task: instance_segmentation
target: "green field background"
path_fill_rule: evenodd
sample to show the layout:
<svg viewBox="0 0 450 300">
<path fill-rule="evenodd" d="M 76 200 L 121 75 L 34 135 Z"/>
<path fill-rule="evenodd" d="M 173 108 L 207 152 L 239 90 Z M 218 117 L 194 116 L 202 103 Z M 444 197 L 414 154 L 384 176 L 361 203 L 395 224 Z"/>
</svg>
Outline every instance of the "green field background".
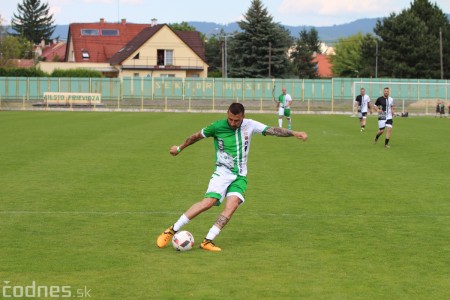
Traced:
<svg viewBox="0 0 450 300">
<path fill-rule="evenodd" d="M 376 117 L 369 116 L 366 133 L 360 133 L 358 119 L 347 116 L 293 115 L 293 128 L 310 134 L 306 143 L 294 139 L 257 136 L 253 138 L 249 160 L 249 185 L 245 202 L 215 241 L 223 252 L 213 253 L 197 248 L 222 208 L 212 208 L 185 226 L 196 238 L 196 246 L 192 251 L 181 253 L 170 248 L 158 249 L 155 245 L 156 237 L 176 220 L 191 204 L 201 199 L 213 170 L 214 154 L 212 139 L 202 140 L 175 157 L 168 154 L 169 146 L 181 144 L 187 137 L 225 114 L 58 112 L 4 112 L 0 113 L 0 281 L 2 294 L 6 286 L 70 286 L 73 297 L 78 289 L 89 289 L 89 299 L 450 299 L 450 137 L 450 119 L 426 117 L 395 118 L 390 150 L 383 147 L 384 135 L 376 146 L 371 143 L 378 127 Z M 250 114 L 246 116 L 273 126 L 277 125 L 277 115 Z"/>
</svg>

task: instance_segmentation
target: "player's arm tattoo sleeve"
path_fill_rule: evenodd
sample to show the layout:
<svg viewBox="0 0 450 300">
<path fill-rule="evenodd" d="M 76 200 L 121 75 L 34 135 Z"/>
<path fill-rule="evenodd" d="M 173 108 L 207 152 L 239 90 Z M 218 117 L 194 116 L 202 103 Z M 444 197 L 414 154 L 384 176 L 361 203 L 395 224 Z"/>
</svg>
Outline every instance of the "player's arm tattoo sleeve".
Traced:
<svg viewBox="0 0 450 300">
<path fill-rule="evenodd" d="M 200 131 L 198 132 L 193 134 L 185 140 L 185 142 L 179 147 L 182 149 L 183 149 L 191 145 L 204 138 Z"/>
<path fill-rule="evenodd" d="M 290 130 L 284 128 L 272 127 L 271 127 L 266 130 L 265 134 L 268 135 L 276 136 L 281 137 L 289 137 L 294 136 L 293 132 Z"/>
</svg>

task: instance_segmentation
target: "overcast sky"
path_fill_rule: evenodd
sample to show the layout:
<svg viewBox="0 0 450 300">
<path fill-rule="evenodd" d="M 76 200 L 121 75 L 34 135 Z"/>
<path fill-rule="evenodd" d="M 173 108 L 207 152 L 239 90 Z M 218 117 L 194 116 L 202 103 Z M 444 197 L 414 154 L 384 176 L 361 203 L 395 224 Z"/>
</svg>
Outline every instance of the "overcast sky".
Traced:
<svg viewBox="0 0 450 300">
<path fill-rule="evenodd" d="M 183 21 L 196 21 L 213 22 L 221 24 L 228 24 L 240 20 L 250 6 L 252 0 L 168 0 L 164 1 L 158 0 L 40 0 L 44 3 L 49 2 L 50 10 L 54 16 L 55 24 L 64 25 L 76 22 L 96 22 L 102 17 L 108 22 L 116 22 L 121 19 L 127 19 L 127 22 L 138 23 L 150 23 L 152 18 L 156 18 L 159 23 L 179 23 Z M 262 2 L 275 21 L 285 25 L 299 26 L 303 25 L 320 26 L 327 26 L 346 23 L 363 18 L 386 17 L 392 12 L 399 13 L 403 9 L 410 7 L 411 0 L 263 0 Z M 10 24 L 13 13 L 17 12 L 17 5 L 24 0 L 1 0 L 0 13 L 4 25 Z M 436 4 L 446 13 L 450 13 L 450 0 L 430 1 Z"/>
</svg>

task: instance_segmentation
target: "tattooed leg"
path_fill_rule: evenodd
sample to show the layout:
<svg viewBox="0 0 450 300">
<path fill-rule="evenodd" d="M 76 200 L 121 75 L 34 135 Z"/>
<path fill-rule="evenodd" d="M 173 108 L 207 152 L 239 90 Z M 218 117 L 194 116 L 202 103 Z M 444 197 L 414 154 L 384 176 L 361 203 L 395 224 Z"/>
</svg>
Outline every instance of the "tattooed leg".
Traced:
<svg viewBox="0 0 450 300">
<path fill-rule="evenodd" d="M 217 219 L 215 223 L 216 226 L 221 229 L 228 223 L 229 220 L 230 219 L 221 214 Z"/>
</svg>

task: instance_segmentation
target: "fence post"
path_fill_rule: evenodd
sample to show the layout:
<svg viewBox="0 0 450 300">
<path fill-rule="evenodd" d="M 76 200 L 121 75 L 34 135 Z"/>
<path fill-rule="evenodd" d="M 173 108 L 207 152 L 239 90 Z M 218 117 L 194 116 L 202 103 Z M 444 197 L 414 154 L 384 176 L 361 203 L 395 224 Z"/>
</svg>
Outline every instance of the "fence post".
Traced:
<svg viewBox="0 0 450 300">
<path fill-rule="evenodd" d="M 213 94 L 212 96 L 213 100 L 212 98 L 213 102 L 213 106 L 212 109 L 214 113 L 215 110 L 215 90 L 216 90 L 215 86 L 215 82 L 216 78 L 213 78 Z"/>
<path fill-rule="evenodd" d="M 332 113 L 334 113 L 334 78 L 332 78 L 331 81 L 331 94 L 332 92 L 331 99 Z"/>
</svg>

